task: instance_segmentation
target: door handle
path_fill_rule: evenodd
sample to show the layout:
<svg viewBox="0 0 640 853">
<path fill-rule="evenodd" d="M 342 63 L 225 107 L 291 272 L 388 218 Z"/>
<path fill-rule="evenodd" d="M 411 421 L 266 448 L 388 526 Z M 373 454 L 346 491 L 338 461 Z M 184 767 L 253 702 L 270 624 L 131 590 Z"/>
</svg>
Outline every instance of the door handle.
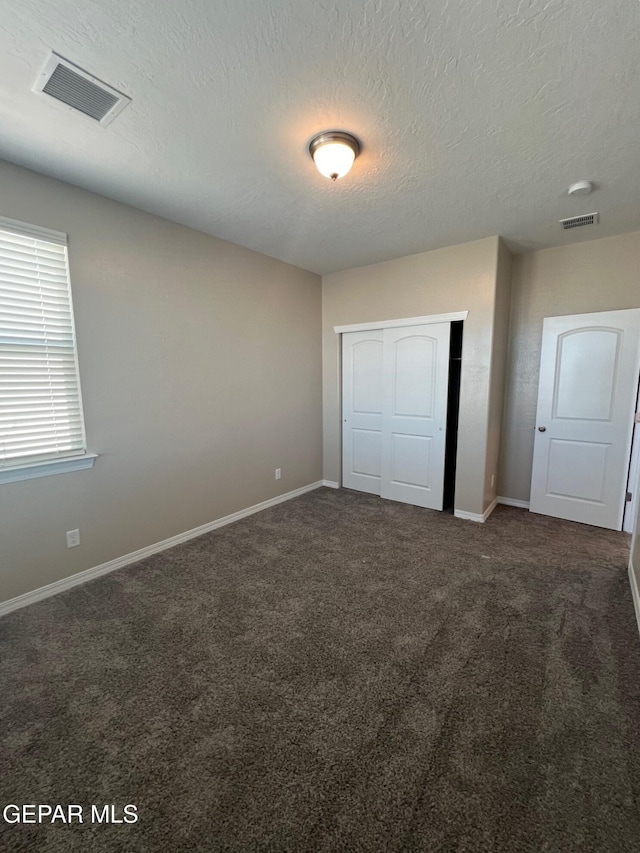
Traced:
<svg viewBox="0 0 640 853">
<path fill-rule="evenodd" d="M 539 426 L 537 431 L 544 432 L 546 431 L 546 426 Z"/>
</svg>

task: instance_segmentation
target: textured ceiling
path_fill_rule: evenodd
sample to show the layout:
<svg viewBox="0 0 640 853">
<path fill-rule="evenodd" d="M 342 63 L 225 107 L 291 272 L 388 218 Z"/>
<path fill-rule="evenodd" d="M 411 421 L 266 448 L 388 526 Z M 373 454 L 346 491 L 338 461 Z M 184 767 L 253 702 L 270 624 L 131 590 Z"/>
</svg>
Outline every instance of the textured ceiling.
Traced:
<svg viewBox="0 0 640 853">
<path fill-rule="evenodd" d="M 640 229 L 640 2 L 634 0 L 269 0 L 0 0 L 0 157 L 15 162 L 322 274 L 499 233 L 517 250 L 550 246 Z M 51 48 L 133 98 L 131 105 L 107 128 L 29 91 Z M 317 173 L 305 149 L 311 135 L 330 128 L 347 129 L 362 139 L 363 152 L 348 176 L 334 185 Z M 599 210 L 600 226 L 562 233 L 558 218 Z M 586 198 L 568 198 L 565 187 L 582 177 L 595 180 L 599 191 Z"/>
</svg>

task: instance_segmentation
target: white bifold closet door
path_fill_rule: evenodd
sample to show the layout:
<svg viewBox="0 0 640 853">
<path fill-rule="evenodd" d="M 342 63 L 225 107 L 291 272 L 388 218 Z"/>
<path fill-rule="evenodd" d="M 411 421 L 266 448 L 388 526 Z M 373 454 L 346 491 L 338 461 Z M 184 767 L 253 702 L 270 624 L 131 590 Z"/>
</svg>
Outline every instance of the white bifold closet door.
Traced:
<svg viewBox="0 0 640 853">
<path fill-rule="evenodd" d="M 436 323 L 343 334 L 343 483 L 345 487 L 377 494 L 382 497 L 434 509 L 442 509 L 443 497 L 449 358 L 450 323 Z"/>
</svg>

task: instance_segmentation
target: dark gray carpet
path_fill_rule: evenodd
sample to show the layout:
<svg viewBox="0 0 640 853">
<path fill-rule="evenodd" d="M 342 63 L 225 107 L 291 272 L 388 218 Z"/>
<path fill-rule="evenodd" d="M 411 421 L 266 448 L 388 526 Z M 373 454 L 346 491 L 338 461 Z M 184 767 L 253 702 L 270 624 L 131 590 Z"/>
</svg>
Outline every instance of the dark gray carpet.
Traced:
<svg viewBox="0 0 640 853">
<path fill-rule="evenodd" d="M 91 804 L 136 804 L 140 818 L 135 825 L 0 826 L 6 851 L 176 852 L 181 851 L 568 851 L 621 853 L 640 850 L 640 647 L 627 580 L 628 536 L 500 507 L 484 526 L 353 492 L 318 490 L 0 620 L 1 803 L 81 804 L 89 816 Z"/>
</svg>

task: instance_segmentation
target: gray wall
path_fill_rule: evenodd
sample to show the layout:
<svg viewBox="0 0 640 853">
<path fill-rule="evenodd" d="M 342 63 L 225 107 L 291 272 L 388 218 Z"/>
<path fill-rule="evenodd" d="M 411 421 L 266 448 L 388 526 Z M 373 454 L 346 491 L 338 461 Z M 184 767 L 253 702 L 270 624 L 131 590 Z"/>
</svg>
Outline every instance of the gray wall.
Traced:
<svg viewBox="0 0 640 853">
<path fill-rule="evenodd" d="M 484 505 L 485 510 L 492 503 L 498 494 L 499 464 L 508 354 L 512 265 L 513 257 L 501 240 L 498 246 L 498 256 L 496 282 L 492 350 L 487 446 L 487 464 L 485 478 Z"/>
<path fill-rule="evenodd" d="M 485 510 L 490 383 L 499 239 L 494 237 L 482 240 L 329 275 L 323 278 L 323 379 L 324 411 L 324 475 L 326 480 L 339 481 L 341 477 L 340 384 L 339 342 L 333 326 L 469 310 L 469 316 L 464 326 L 456 496 L 456 509 L 480 515 Z"/>
<path fill-rule="evenodd" d="M 0 600 L 5 600 L 322 478 L 321 397 L 321 281 L 316 275 L 9 164 L 0 162 L 0 215 L 68 233 L 80 369 L 89 449 L 100 454 L 94 469 L 0 486 Z M 71 551 L 66 548 L 65 531 L 79 527 L 83 544 Z M 282 467 L 282 481 L 274 481 L 274 468 Z"/>
<path fill-rule="evenodd" d="M 548 316 L 555 316 L 640 307 L 640 232 L 544 250 L 514 258 L 511 307 L 510 352 L 504 415 L 500 470 L 499 495 L 529 501 L 543 319 Z"/>
</svg>

